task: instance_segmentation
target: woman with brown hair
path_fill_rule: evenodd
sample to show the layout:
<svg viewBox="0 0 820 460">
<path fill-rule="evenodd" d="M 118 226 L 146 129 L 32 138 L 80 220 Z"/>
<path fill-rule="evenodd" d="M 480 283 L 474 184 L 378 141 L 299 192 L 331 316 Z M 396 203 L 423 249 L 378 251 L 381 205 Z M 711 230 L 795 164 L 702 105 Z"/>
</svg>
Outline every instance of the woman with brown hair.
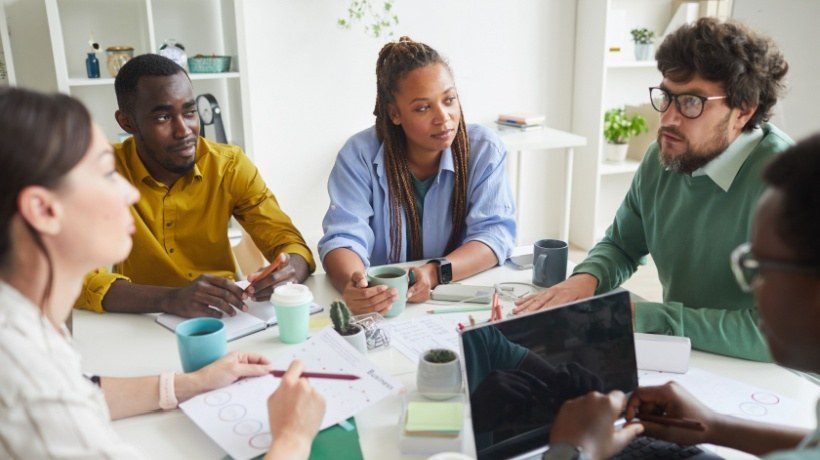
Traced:
<svg viewBox="0 0 820 460">
<path fill-rule="evenodd" d="M 44 95 L 20 89 L 0 88 L 0 370 L 0 458 L 138 458 L 140 452 L 120 441 L 109 420 L 170 408 L 200 393 L 228 385 L 241 378 L 269 373 L 269 362 L 262 356 L 249 353 L 231 353 L 194 373 L 126 378 L 95 377 L 83 378 L 79 356 L 71 347 L 69 334 L 64 324 L 80 291 L 84 275 L 94 268 L 123 260 L 131 249 L 134 223 L 128 208 L 138 199 L 138 192 L 115 171 L 113 150 L 82 104 L 66 95 Z M 276 443 L 269 452 L 272 458 L 306 458 L 324 412 L 324 401 L 301 377 L 301 364 L 294 363 L 277 391 L 268 400 L 269 414 L 286 413 L 289 417 L 271 417 L 270 424 Z"/>
<path fill-rule="evenodd" d="M 424 302 L 435 285 L 464 278 L 502 263 L 509 257 L 515 238 L 514 202 L 505 174 L 506 151 L 498 138 L 489 129 L 465 123 L 451 70 L 445 60 L 433 48 L 403 36 L 398 42 L 388 43 L 380 51 L 376 66 L 377 86 L 375 125 L 351 137 L 339 153 L 328 183 L 330 205 L 323 222 L 324 236 L 319 244 L 319 251 L 325 270 L 354 313 L 376 312 L 385 313 L 397 296 L 395 291 L 384 286 L 368 287 L 363 271 L 367 266 L 429 259 L 410 270 L 415 282 L 408 292 L 408 302 Z"/>
</svg>

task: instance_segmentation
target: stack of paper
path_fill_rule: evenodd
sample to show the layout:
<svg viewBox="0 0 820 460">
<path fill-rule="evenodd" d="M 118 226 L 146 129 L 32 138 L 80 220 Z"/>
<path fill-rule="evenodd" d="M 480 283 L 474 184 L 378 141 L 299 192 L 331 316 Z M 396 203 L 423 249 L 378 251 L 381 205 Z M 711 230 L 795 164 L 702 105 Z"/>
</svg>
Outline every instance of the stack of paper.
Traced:
<svg viewBox="0 0 820 460">
<path fill-rule="evenodd" d="M 404 429 L 407 436 L 458 437 L 463 425 L 463 403 L 459 402 L 410 402 L 407 407 L 407 414 Z"/>
</svg>

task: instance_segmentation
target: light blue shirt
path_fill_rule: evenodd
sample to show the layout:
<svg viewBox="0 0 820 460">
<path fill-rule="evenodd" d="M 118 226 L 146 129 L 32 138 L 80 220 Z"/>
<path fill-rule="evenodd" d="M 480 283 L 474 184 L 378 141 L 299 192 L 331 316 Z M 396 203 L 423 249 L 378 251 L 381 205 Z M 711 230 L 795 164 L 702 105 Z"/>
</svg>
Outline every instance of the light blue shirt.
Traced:
<svg viewBox="0 0 820 460">
<path fill-rule="evenodd" d="M 351 137 L 339 152 L 328 182 L 330 205 L 323 221 L 324 235 L 317 246 L 321 260 L 334 249 L 347 248 L 358 254 L 365 266 L 387 264 L 391 250 L 390 237 L 390 213 L 383 147 L 377 138 L 375 128 L 371 127 Z M 503 263 L 510 255 L 516 236 L 515 205 L 505 170 L 506 151 L 500 139 L 490 130 L 479 125 L 467 125 L 470 146 L 469 173 L 467 197 L 468 205 L 465 230 L 460 242 L 480 241 L 492 249 L 499 263 Z M 452 153 L 449 148 L 442 152 L 438 172 L 424 199 L 422 223 L 423 255 L 425 259 L 443 257 L 452 227 L 451 201 L 454 183 L 454 166 Z M 405 218 L 402 214 L 402 232 L 401 262 L 406 261 L 407 244 Z"/>
</svg>

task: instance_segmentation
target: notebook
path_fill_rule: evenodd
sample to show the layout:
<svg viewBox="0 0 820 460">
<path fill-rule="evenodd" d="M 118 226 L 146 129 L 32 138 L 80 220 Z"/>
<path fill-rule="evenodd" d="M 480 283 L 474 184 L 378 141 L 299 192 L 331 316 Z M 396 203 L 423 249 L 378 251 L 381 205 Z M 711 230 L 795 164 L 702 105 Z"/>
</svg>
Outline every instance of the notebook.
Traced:
<svg viewBox="0 0 820 460">
<path fill-rule="evenodd" d="M 237 310 L 237 314 L 232 317 L 224 314 L 221 318 L 225 326 L 226 330 L 227 342 L 240 338 L 276 325 L 277 322 L 274 305 L 269 301 L 257 302 L 249 300 L 245 302 L 248 307 L 248 311 L 244 312 Z M 156 317 L 156 322 L 165 327 L 173 332 L 178 324 L 188 319 L 172 314 L 164 313 Z M 320 305 L 313 303 L 310 308 L 310 315 L 323 311 L 323 309 Z M 236 283 L 239 287 L 244 289 L 248 285 L 248 281 L 241 281 Z"/>
</svg>

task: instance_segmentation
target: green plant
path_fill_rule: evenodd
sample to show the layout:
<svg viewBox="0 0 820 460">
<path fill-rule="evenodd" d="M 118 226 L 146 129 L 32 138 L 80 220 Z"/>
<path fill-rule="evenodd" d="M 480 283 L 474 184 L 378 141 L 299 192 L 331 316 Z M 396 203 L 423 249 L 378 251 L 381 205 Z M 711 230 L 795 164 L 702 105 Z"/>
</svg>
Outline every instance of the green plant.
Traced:
<svg viewBox="0 0 820 460">
<path fill-rule="evenodd" d="M 452 350 L 446 349 L 431 349 L 426 352 L 424 356 L 425 361 L 433 363 L 445 363 L 450 362 L 456 359 L 456 354 Z"/>
<path fill-rule="evenodd" d="M 615 144 L 625 144 L 633 136 L 647 131 L 647 127 L 645 118 L 639 115 L 627 117 L 624 108 L 615 108 L 607 111 L 604 116 L 604 137 L 607 142 Z"/>
<path fill-rule="evenodd" d="M 392 27 L 399 24 L 398 16 L 393 11 L 393 5 L 395 0 L 350 0 L 347 10 L 348 14 L 348 18 L 338 18 L 337 23 L 341 28 L 350 29 L 355 22 L 360 22 L 364 24 L 365 33 L 377 38 L 383 34 L 389 36 L 394 36 Z M 373 5 L 381 5 L 381 9 L 380 7 Z"/>
<path fill-rule="evenodd" d="M 350 324 L 351 312 L 345 303 L 340 300 L 333 301 L 330 306 L 330 316 L 335 330 L 341 335 L 346 335 L 349 333 L 354 332 L 354 328 Z"/>
<path fill-rule="evenodd" d="M 654 31 L 652 31 L 646 28 L 638 28 L 630 30 L 633 40 L 636 44 L 649 44 L 654 43 L 654 39 L 655 35 Z"/>
</svg>

